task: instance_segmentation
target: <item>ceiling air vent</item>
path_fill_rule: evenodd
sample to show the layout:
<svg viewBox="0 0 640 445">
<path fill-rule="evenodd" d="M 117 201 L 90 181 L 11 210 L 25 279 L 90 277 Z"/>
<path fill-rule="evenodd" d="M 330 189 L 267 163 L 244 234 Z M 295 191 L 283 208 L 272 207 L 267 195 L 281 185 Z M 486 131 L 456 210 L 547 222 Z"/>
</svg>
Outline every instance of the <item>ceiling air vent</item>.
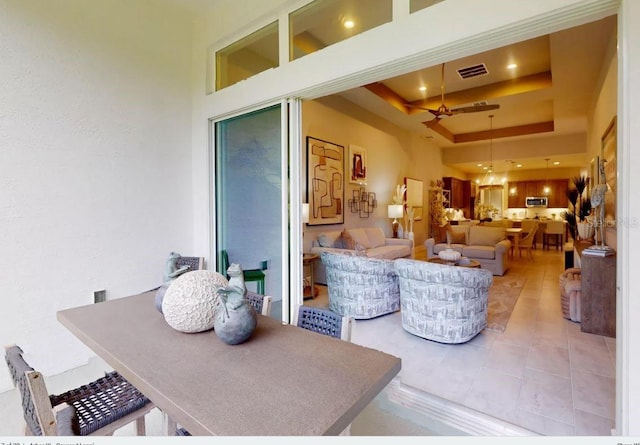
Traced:
<svg viewBox="0 0 640 445">
<path fill-rule="evenodd" d="M 467 67 L 458 69 L 457 71 L 459 75 L 462 79 L 465 79 L 482 75 L 489 74 L 486 67 L 484 63 Z"/>
</svg>

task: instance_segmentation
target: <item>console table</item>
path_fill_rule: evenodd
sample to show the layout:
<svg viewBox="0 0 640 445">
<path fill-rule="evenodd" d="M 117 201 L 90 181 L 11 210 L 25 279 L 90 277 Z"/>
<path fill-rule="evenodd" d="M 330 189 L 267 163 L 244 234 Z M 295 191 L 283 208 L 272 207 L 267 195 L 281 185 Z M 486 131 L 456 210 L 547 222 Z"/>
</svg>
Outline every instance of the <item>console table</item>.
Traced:
<svg viewBox="0 0 640 445">
<path fill-rule="evenodd" d="M 616 337 L 616 254 L 602 257 L 583 254 L 583 250 L 590 246 L 592 242 L 586 243 L 574 242 L 574 255 L 576 264 L 581 270 L 581 331 L 589 333 L 611 337 Z"/>
</svg>

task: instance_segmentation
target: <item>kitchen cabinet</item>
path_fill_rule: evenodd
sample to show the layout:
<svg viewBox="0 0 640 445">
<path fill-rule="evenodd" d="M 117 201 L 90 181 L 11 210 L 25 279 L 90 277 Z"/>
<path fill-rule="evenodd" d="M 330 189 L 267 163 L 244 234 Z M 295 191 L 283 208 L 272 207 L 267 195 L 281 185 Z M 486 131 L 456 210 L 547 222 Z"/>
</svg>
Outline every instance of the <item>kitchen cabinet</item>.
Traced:
<svg viewBox="0 0 640 445">
<path fill-rule="evenodd" d="M 470 181 L 461 180 L 453 177 L 443 177 L 444 186 L 444 190 L 449 190 L 451 193 L 451 208 L 458 209 L 462 209 L 465 217 L 470 218 L 470 207 L 471 185 Z"/>
<path fill-rule="evenodd" d="M 566 208 L 568 205 L 568 200 L 565 193 L 569 183 L 568 179 L 558 179 L 554 180 L 536 180 L 508 182 L 508 208 L 525 208 L 525 197 L 531 197 L 548 196 L 548 208 Z M 548 194 L 544 193 L 545 185 L 550 189 Z"/>
</svg>

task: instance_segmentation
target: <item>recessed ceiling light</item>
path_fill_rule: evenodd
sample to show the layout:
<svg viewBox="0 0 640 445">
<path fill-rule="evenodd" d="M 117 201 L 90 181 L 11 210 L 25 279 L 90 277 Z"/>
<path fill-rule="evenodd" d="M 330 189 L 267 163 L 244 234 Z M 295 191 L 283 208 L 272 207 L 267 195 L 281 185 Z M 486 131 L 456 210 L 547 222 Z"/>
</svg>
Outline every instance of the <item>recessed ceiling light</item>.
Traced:
<svg viewBox="0 0 640 445">
<path fill-rule="evenodd" d="M 483 170 L 488 170 L 488 167 L 484 166 L 486 167 L 483 167 Z"/>
<path fill-rule="evenodd" d="M 507 69 L 511 69 L 510 70 L 517 68 L 517 64 L 513 63 L 512 63 L 508 65 L 507 64 Z"/>
<path fill-rule="evenodd" d="M 354 27 L 354 22 L 351 20 L 345 20 L 343 25 L 344 25 L 345 28 L 350 29 Z"/>
<path fill-rule="evenodd" d="M 425 86 L 421 86 L 420 85 L 419 90 L 423 92 L 427 90 L 427 87 Z"/>
<path fill-rule="evenodd" d="M 482 165 L 483 164 L 479 163 L 478 162 L 477 167 L 482 167 Z"/>
<path fill-rule="evenodd" d="M 516 164 L 517 169 L 518 168 L 521 168 L 522 166 L 522 164 Z"/>
<path fill-rule="evenodd" d="M 554 163 L 553 161 L 553 165 L 558 165 L 561 163 L 559 161 L 555 161 Z"/>
</svg>

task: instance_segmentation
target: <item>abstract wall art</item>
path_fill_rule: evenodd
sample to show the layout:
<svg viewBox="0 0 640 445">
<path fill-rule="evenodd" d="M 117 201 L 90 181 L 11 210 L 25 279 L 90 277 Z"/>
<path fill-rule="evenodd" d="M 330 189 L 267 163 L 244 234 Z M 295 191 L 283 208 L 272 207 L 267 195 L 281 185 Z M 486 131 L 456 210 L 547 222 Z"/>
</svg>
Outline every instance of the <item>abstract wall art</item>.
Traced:
<svg viewBox="0 0 640 445">
<path fill-rule="evenodd" d="M 330 142 L 307 136 L 307 200 L 310 208 L 308 225 L 339 224 L 344 223 L 344 147 Z"/>
</svg>

